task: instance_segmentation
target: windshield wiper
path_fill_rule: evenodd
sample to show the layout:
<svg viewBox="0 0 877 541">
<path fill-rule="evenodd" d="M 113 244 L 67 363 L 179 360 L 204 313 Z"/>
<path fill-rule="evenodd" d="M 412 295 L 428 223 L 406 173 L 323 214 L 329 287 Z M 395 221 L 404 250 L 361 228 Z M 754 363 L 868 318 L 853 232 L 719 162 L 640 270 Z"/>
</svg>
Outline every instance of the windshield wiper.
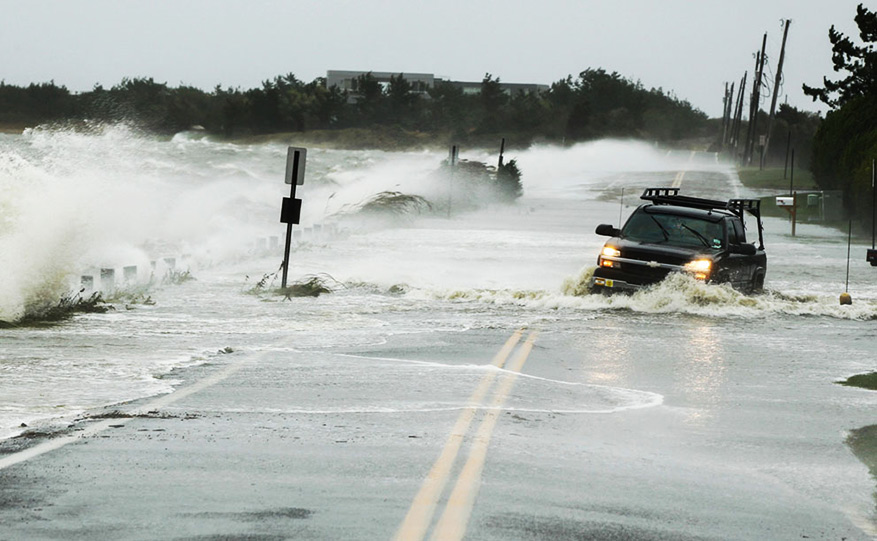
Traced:
<svg viewBox="0 0 877 541">
<path fill-rule="evenodd" d="M 679 224 L 687 230 L 696 235 L 699 239 L 706 247 L 710 247 L 710 243 L 701 233 L 687 225 L 683 223 Z"/>
<path fill-rule="evenodd" d="M 668 232 L 665 228 L 654 216 L 650 215 L 648 216 L 657 224 L 661 231 L 664 237 L 664 242 L 669 241 L 670 237 L 669 233 Z"/>
</svg>

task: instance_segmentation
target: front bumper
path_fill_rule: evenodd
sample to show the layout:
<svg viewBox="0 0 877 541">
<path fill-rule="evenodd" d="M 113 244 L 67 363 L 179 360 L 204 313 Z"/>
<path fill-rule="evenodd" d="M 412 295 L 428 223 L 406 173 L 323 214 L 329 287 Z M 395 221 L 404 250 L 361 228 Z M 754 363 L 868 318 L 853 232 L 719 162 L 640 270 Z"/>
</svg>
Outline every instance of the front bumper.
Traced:
<svg viewBox="0 0 877 541">
<path fill-rule="evenodd" d="M 684 271 L 684 267 L 679 265 L 613 256 L 601 256 L 598 261 L 598 266 L 590 282 L 591 289 L 597 290 L 601 289 L 608 290 L 634 291 L 662 281 L 670 273 Z M 611 261 L 616 266 L 604 266 L 602 261 Z"/>
<path fill-rule="evenodd" d="M 590 281 L 590 288 L 593 290 L 602 290 L 600 289 L 619 291 L 636 291 L 646 286 L 616 279 L 593 276 Z"/>
</svg>

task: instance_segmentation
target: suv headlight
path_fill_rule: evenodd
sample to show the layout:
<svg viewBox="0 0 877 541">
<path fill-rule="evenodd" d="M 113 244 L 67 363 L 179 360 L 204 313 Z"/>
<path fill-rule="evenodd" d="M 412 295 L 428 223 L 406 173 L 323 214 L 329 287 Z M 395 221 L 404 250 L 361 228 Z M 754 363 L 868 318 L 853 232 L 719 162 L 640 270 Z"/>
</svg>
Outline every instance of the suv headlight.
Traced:
<svg viewBox="0 0 877 541">
<path fill-rule="evenodd" d="M 709 277 L 712 265 L 712 261 L 709 259 L 696 259 L 689 262 L 684 265 L 685 270 L 693 274 L 696 279 L 705 280 Z"/>
<path fill-rule="evenodd" d="M 620 263 L 604 258 L 611 258 L 618 257 L 622 254 L 617 248 L 607 245 L 602 248 L 601 254 L 599 258 L 598 265 L 602 267 L 620 268 Z"/>
</svg>

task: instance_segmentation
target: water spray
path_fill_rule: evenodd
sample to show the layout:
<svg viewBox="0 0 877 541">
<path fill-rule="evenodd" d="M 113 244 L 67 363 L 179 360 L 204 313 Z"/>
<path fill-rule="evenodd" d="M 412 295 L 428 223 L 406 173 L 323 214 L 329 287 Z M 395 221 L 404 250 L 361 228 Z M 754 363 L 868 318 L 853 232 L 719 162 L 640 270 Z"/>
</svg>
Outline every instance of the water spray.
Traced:
<svg viewBox="0 0 877 541">
<path fill-rule="evenodd" d="M 850 294 L 848 293 L 849 277 L 850 255 L 851 244 L 851 240 L 852 220 L 849 221 L 848 243 L 847 260 L 846 273 L 845 292 L 841 294 L 839 300 L 841 305 L 852 305 L 852 300 Z"/>
</svg>

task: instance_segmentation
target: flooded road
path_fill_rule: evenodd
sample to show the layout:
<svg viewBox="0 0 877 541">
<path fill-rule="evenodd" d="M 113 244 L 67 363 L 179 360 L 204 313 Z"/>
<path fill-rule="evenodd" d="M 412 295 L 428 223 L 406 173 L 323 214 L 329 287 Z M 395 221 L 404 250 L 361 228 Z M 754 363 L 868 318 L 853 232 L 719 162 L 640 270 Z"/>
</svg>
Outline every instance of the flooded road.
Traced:
<svg viewBox="0 0 877 541">
<path fill-rule="evenodd" d="M 766 218 L 767 293 L 753 297 L 679 276 L 636 295 L 606 297 L 582 291 L 604 239 L 593 234 L 596 225 L 626 218 L 644 187 L 678 184 L 685 194 L 718 198 L 750 196 L 731 169 L 711 155 L 667 152 L 644 144 L 606 141 L 564 149 L 538 147 L 516 154 L 524 177 L 524 197 L 512 206 L 486 202 L 445 215 L 438 212 L 368 221 L 336 220 L 340 210 L 384 189 L 444 200 L 447 188 L 427 179 L 443 154 L 309 151 L 308 178 L 297 194 L 304 200 L 304 229 L 322 225 L 323 235 L 301 238 L 292 254 L 291 277 L 322 276 L 335 292 L 314 298 L 284 299 L 254 285 L 262 278 L 277 285 L 278 251 L 266 239 L 283 234 L 279 216 L 285 145 L 234 146 L 189 137 L 155 142 L 121 130 L 98 136 L 43 133 L 3 138 L 3 188 L 16 188 L 3 204 L 14 213 L 0 237 L 4 267 L 13 274 L 0 291 L 4 313 L 14 312 L 23 291 L 55 292 L 65 281 L 45 269 L 43 251 L 77 273 L 173 255 L 196 280 L 152 285 L 149 303 L 122 300 L 111 313 L 80 315 L 58 326 L 0 329 L 3 435 L 62 428 L 89 412 L 120 411 L 100 431 L 29 459 L 13 462 L 22 440 L 6 440 L 0 464 L 0 520 L 19 537 L 66 538 L 112 532 L 116 538 L 396 538 L 569 539 L 866 539 L 875 534 L 875 481 L 847 438 L 875 422 L 876 393 L 835 384 L 850 375 L 873 371 L 877 285 L 861 244 L 854 245 L 850 281 L 853 306 L 839 306 L 845 275 L 846 235 L 817 225 L 800 224 L 793 239 L 786 219 Z M 59 190 L 58 229 L 32 205 Z M 57 234 L 72 223 L 76 250 L 57 251 Z M 210 383 L 171 402 L 153 403 L 206 380 Z M 58 182 L 74 172 L 78 189 Z M 141 202 L 136 211 L 125 206 L 132 195 Z M 495 159 L 473 151 L 470 159 Z"/>
</svg>

